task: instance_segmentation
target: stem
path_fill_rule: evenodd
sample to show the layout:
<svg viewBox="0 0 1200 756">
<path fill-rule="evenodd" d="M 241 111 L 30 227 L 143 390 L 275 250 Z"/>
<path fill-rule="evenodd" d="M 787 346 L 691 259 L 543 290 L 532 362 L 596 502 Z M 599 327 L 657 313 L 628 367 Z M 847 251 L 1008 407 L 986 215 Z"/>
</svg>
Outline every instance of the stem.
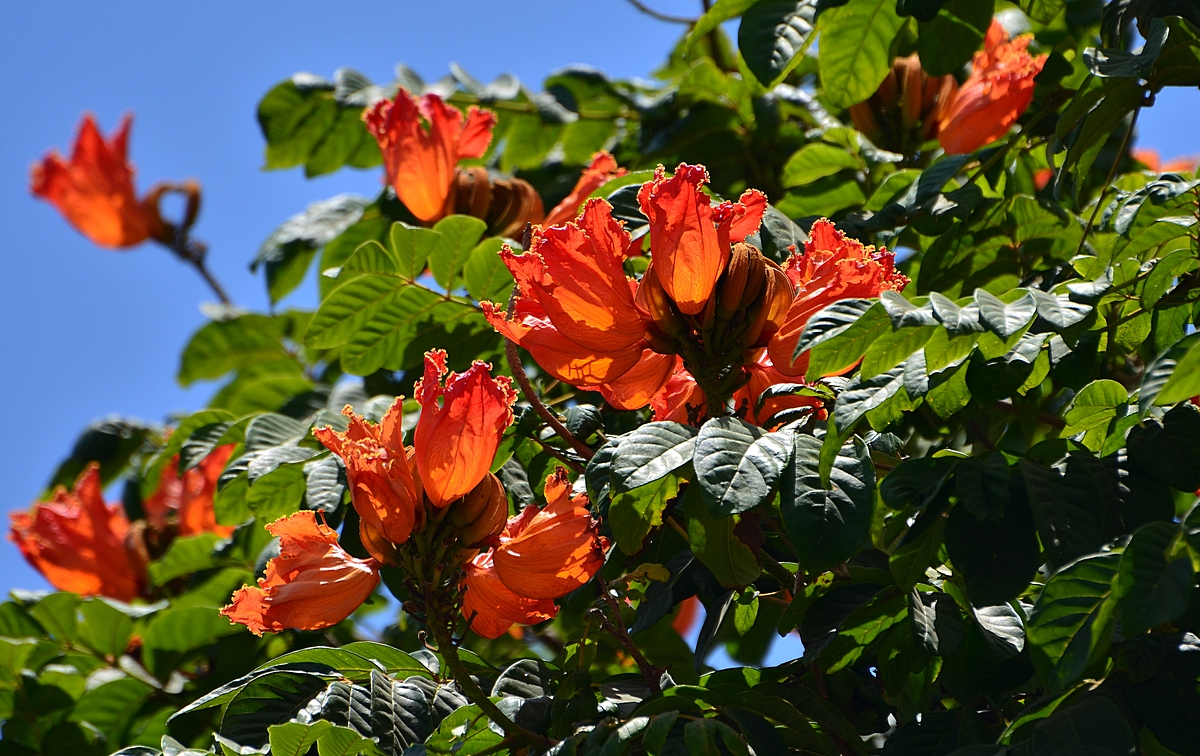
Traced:
<svg viewBox="0 0 1200 756">
<path fill-rule="evenodd" d="M 548 739 L 517 724 L 507 717 L 478 686 L 457 654 L 457 648 L 446 625 L 439 621 L 431 625 L 438 648 L 464 695 L 476 705 L 511 738 L 543 750 L 549 749 L 551 743 Z"/>
<path fill-rule="evenodd" d="M 757 552 L 760 564 L 766 573 L 776 580 L 786 589 L 790 590 L 795 594 L 797 582 L 797 577 L 799 573 L 795 574 L 792 573 L 763 549 L 760 548 Z"/>
<path fill-rule="evenodd" d="M 222 304 L 231 305 L 232 301 L 220 283 L 207 268 L 205 261 L 207 247 L 203 242 L 191 239 L 185 234 L 179 234 L 171 244 L 164 245 L 173 254 L 182 261 L 192 266 L 215 294 Z"/>
<path fill-rule="evenodd" d="M 632 5 L 640 11 L 656 19 L 667 22 L 691 25 L 695 23 L 698 19 L 675 16 L 659 12 L 651 8 L 639 0 L 628 0 Z"/>
<path fill-rule="evenodd" d="M 1135 111 L 1117 154 L 1110 168 L 1095 205 L 1093 211 L 1083 232 L 1075 254 L 1079 255 L 1083 248 L 1087 235 L 1094 224 L 1106 193 L 1111 184 L 1116 171 L 1126 152 L 1140 114 L 1141 109 L 1140 105 Z"/>
<path fill-rule="evenodd" d="M 660 680 L 663 670 L 651 665 L 631 638 L 621 618 L 619 604 L 612 595 L 608 583 L 597 574 L 597 580 L 603 599 L 613 616 L 611 622 L 604 614 L 602 610 L 598 612 L 602 626 L 616 638 L 635 661 L 651 690 L 655 693 L 661 692 Z"/>
<path fill-rule="evenodd" d="M 594 456 L 594 452 L 585 444 L 575 437 L 541 401 L 534 390 L 525 372 L 517 350 L 517 344 L 511 340 L 506 339 L 506 356 L 515 379 L 536 413 L 565 441 L 581 456 L 586 460 L 590 460 Z"/>
</svg>

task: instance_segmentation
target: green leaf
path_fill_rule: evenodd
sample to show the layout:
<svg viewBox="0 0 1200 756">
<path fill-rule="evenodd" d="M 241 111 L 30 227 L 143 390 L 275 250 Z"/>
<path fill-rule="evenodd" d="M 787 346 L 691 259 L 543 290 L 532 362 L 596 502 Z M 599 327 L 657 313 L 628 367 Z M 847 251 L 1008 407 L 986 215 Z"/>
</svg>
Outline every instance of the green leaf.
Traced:
<svg viewBox="0 0 1200 756">
<path fill-rule="evenodd" d="M 1135 740 L 1125 716 L 1117 705 L 1102 695 L 1088 697 L 1069 707 L 1060 707 L 1054 714 L 1037 724 L 1032 737 L 1033 752 L 1040 756 L 1074 756 L 1081 754 L 1100 756 L 1132 756 L 1138 752 Z"/>
<path fill-rule="evenodd" d="M 654 422 L 643 425 L 622 437 L 613 454 L 611 465 L 612 484 L 614 493 L 631 491 L 661 478 L 691 462 L 695 450 L 697 429 L 674 422 Z"/>
<path fill-rule="evenodd" d="M 831 674 L 841 670 L 857 661 L 871 644 L 884 632 L 908 617 L 908 607 L 904 593 L 891 588 L 879 592 L 855 610 L 840 624 L 836 636 L 820 651 L 819 656 L 824 671 Z"/>
<path fill-rule="evenodd" d="M 116 658 L 123 654 L 133 634 L 134 627 L 133 621 L 129 615 L 100 598 L 94 598 L 80 603 L 77 609 L 82 620 L 78 626 L 78 636 L 80 641 L 100 654 Z"/>
<path fill-rule="evenodd" d="M 949 595 L 939 592 L 926 592 L 913 588 L 908 595 L 908 611 L 912 621 L 913 637 L 917 647 L 930 654 L 945 656 L 954 652 L 961 643 L 964 635 L 964 626 L 962 616 L 957 604 Z"/>
<path fill-rule="evenodd" d="M 1188 351 L 1179 357 L 1169 378 L 1161 390 L 1153 400 L 1154 405 L 1161 406 L 1187 401 L 1192 397 L 1200 394 L 1200 351 L 1195 345 L 1200 342 L 1192 339 Z M 1157 359 L 1154 367 L 1158 367 L 1160 363 Z M 1151 376 L 1147 371 L 1147 382 Z"/>
<path fill-rule="evenodd" d="M 77 627 L 77 610 L 80 600 L 78 595 L 66 592 L 48 594 L 29 609 L 29 614 L 40 623 L 45 630 L 54 638 L 61 641 L 70 641 L 75 639 Z"/>
<path fill-rule="evenodd" d="M 1084 458 L 1071 456 L 1068 460 L 1065 472 L 1043 466 L 1027 460 L 1021 460 L 1020 465 L 1043 547 L 1050 562 L 1057 566 L 1097 550 L 1103 541 L 1105 512 L 1100 483 L 1084 463 Z"/>
<path fill-rule="evenodd" d="M 890 46 L 905 21 L 895 13 L 895 3 L 890 0 L 850 0 L 846 4 L 825 10 L 819 18 L 819 59 L 821 86 L 825 97 L 836 107 L 848 107 L 868 99 L 877 89 L 890 69 L 891 59 Z"/>
<path fill-rule="evenodd" d="M 867 299 L 844 299 L 836 302 L 820 310 L 810 317 L 800 335 L 793 358 L 821 343 L 839 335 L 853 326 L 875 306 L 874 301 Z"/>
<path fill-rule="evenodd" d="M 769 88 L 781 81 L 797 66 L 810 42 L 816 5 L 812 0 L 760 0 L 745 10 L 738 28 L 738 43 L 739 51 L 748 68 L 765 88 Z"/>
<path fill-rule="evenodd" d="M 270 750 L 271 756 L 306 756 L 311 748 L 332 726 L 327 720 L 317 720 L 307 724 L 293 722 L 268 727 Z"/>
<path fill-rule="evenodd" d="M 1040 24 L 1049 24 L 1055 19 L 1065 6 L 1067 0 L 1018 0 L 1019 6 L 1031 19 Z"/>
<path fill-rule="evenodd" d="M 148 572 L 152 585 L 161 586 L 179 577 L 210 568 L 215 564 L 213 549 L 221 539 L 213 533 L 205 533 L 200 535 L 178 538 L 173 541 L 164 555 L 148 565 Z"/>
<path fill-rule="evenodd" d="M 368 199 L 348 194 L 342 194 L 330 199 L 310 204 L 303 212 L 293 216 L 275 230 L 261 246 L 251 266 L 252 272 L 264 266 L 269 298 L 275 304 L 299 285 L 317 251 L 342 233 L 362 217 L 364 209 L 372 202 Z"/>
<path fill-rule="evenodd" d="M 697 436 L 693 463 L 705 502 L 714 516 L 722 517 L 752 509 L 770 498 L 791 452 L 791 436 L 786 433 L 765 433 L 759 428 L 735 417 L 709 419 L 701 428 Z"/>
<path fill-rule="evenodd" d="M 430 752 L 437 754 L 454 754 L 462 756 L 471 756 L 495 747 L 503 741 L 503 736 L 497 733 L 489 727 L 489 720 L 476 705 L 468 705 L 461 708 L 442 720 L 438 728 L 425 742 L 425 748 Z"/>
<path fill-rule="evenodd" d="M 1128 637 L 1176 620 L 1187 608 L 1193 593 L 1193 571 L 1192 560 L 1185 550 L 1179 549 L 1183 531 L 1177 523 L 1154 522 L 1144 525 L 1135 531 L 1122 556 L 1116 583 L 1115 597 L 1120 603 L 1123 633 Z"/>
<path fill-rule="evenodd" d="M 1010 483 L 1011 475 L 1008 461 L 1002 452 L 995 452 L 981 457 L 975 457 L 963 460 L 958 465 L 955 480 L 955 492 L 960 504 L 980 522 L 998 522 L 1004 520 L 1010 501 Z"/>
<path fill-rule="evenodd" d="M 1120 553 L 1104 553 L 1085 557 L 1062 568 L 1047 581 L 1028 618 L 1026 631 L 1038 677 L 1053 691 L 1061 690 L 1080 679 L 1091 662 L 1107 649 L 1111 633 L 1114 608 L 1113 586 L 1121 559 Z"/>
<path fill-rule="evenodd" d="M 144 645 L 148 650 L 186 653 L 207 645 L 224 636 L 245 632 L 241 626 L 234 625 L 220 615 L 215 607 L 197 606 L 182 608 L 170 608 L 157 613 L 151 621 L 143 636 Z"/>
<path fill-rule="evenodd" d="M 440 235 L 435 245 L 429 254 L 429 268 L 435 280 L 445 288 L 452 289 L 455 281 L 473 250 L 487 229 L 487 224 L 483 221 L 473 217 L 461 215 L 451 215 L 439 221 L 432 230 Z"/>
<path fill-rule="evenodd" d="M 673 475 L 669 474 L 634 490 L 616 494 L 613 498 L 608 511 L 607 521 L 611 528 L 615 539 L 622 552 L 632 555 L 640 551 L 645 539 L 654 528 L 662 526 L 663 522 L 662 516 L 667 506 L 678 494 L 679 480 Z"/>
<path fill-rule="evenodd" d="M 908 588 L 926 579 L 926 569 L 932 565 L 943 544 L 946 524 L 947 520 L 943 513 L 943 508 L 939 506 L 927 510 L 919 515 L 889 558 L 889 569 L 898 584 L 903 587 Z"/>
<path fill-rule="evenodd" d="M 904 363 L 914 354 L 920 351 L 938 330 L 935 326 L 909 327 L 882 333 L 867 349 L 863 357 L 859 375 L 860 379 L 868 379 L 889 371 L 893 368 Z M 897 328 L 893 319 L 893 329 Z"/>
<path fill-rule="evenodd" d="M 122 737 L 127 726 L 143 703 L 154 693 L 154 689 L 145 682 L 129 677 L 108 681 L 86 691 L 71 710 L 70 719 L 77 722 L 85 722 L 103 732 L 111 746 L 123 742 Z"/>
<path fill-rule="evenodd" d="M 692 720 L 684 727 L 684 744 L 690 756 L 721 756 L 721 750 L 718 741 L 719 737 L 717 722 L 713 720 L 700 718 Z"/>
<path fill-rule="evenodd" d="M 319 349 L 333 348 L 344 344 L 383 311 L 393 306 L 406 288 L 401 281 L 392 276 L 375 274 L 359 276 L 341 283 L 327 295 L 310 323 L 304 338 L 306 345 Z"/>
<path fill-rule="evenodd" d="M 830 473 L 830 486 L 827 490 L 821 483 L 820 468 L 821 441 L 807 435 L 797 434 L 794 439 L 793 456 L 782 476 L 780 506 L 784 523 L 795 547 L 798 562 L 806 572 L 821 572 L 849 559 L 868 536 L 876 496 L 874 468 L 866 445 L 856 438 L 840 447 Z"/>
<path fill-rule="evenodd" d="M 660 756 L 665 745 L 668 737 L 679 716 L 679 711 L 669 711 L 653 717 L 643 736 L 642 744 L 649 756 Z"/>
<path fill-rule="evenodd" d="M 1166 386 L 1174 377 L 1181 362 L 1186 359 L 1191 364 L 1198 358 L 1191 357 L 1193 352 L 1200 352 L 1195 348 L 1200 342 L 1200 332 L 1186 335 L 1160 355 L 1146 367 L 1139 393 L 1139 409 L 1142 416 L 1147 414 L 1152 406 L 1159 406 L 1180 401 L 1177 397 L 1172 401 L 1161 399 L 1162 392 Z M 1185 375 L 1177 385 L 1176 392 L 1180 387 L 1191 381 L 1190 377 Z"/>
<path fill-rule="evenodd" d="M 266 143 L 265 168 L 279 169 L 305 165 L 305 175 L 310 177 L 329 173 L 345 165 L 361 168 L 377 166 L 382 160 L 377 144 L 361 123 L 361 110 L 385 92 L 374 86 L 361 74 L 350 69 L 340 69 L 333 82 L 311 74 L 298 74 L 272 88 L 259 103 L 257 115 Z"/>
<path fill-rule="evenodd" d="M 416 280 L 425 269 L 429 258 L 439 241 L 439 234 L 435 230 L 409 226 L 398 222 L 393 224 L 389 232 L 390 251 L 398 263 L 398 274 L 410 281 Z"/>
<path fill-rule="evenodd" d="M 1007 339 L 1015 334 L 1031 321 L 1036 312 L 1036 302 L 1032 294 L 1026 293 L 1011 303 L 1007 303 L 982 289 L 975 289 L 974 299 L 979 311 L 980 320 L 1002 338 Z"/>
<path fill-rule="evenodd" d="M 814 342 L 809 355 L 809 366 L 805 374 L 810 378 L 842 374 L 861 359 L 873 342 L 891 331 L 891 321 L 882 305 L 875 303 L 845 327 L 825 331 L 815 330 L 813 336 L 809 338 L 809 328 L 820 329 L 828 320 L 813 322 L 823 317 L 831 319 L 837 318 L 842 310 L 839 306 L 851 302 L 861 302 L 865 300 L 845 300 L 824 309 L 811 318 L 801 335 L 796 354 L 800 354 Z M 846 305 L 846 310 L 852 312 L 858 308 L 853 305 Z"/>
<path fill-rule="evenodd" d="M 305 476 L 302 466 L 294 464 L 286 464 L 251 482 L 246 501 L 247 505 L 258 521 L 265 525 L 285 516 L 299 511 L 305 495 Z"/>
<path fill-rule="evenodd" d="M 1118 415 L 1118 408 L 1129 403 L 1129 396 L 1124 386 L 1114 380 L 1103 379 L 1092 382 L 1083 387 L 1074 397 L 1070 407 L 1063 417 L 1069 426 L 1063 431 L 1063 435 L 1072 435 L 1106 424 Z"/>
<path fill-rule="evenodd" d="M 683 510 L 687 517 L 687 530 L 692 552 L 713 574 L 721 585 L 730 588 L 747 586 L 760 576 L 761 571 L 753 551 L 736 535 L 737 515 L 716 519 L 712 517 L 699 492 L 697 487 L 690 487 L 684 497 Z"/>
<path fill-rule="evenodd" d="M 467 290 L 472 298 L 481 302 L 486 300 L 501 302 L 506 301 L 513 286 L 513 278 L 500 257 L 500 251 L 504 244 L 503 240 L 498 238 L 489 238 L 479 243 L 471 253 L 465 265 L 464 274 Z"/>
<path fill-rule="evenodd" d="M 745 636 L 754 625 L 758 615 L 759 607 L 759 599 L 756 591 L 750 589 L 739 594 L 733 605 L 734 611 L 734 625 L 738 635 Z"/>
<path fill-rule="evenodd" d="M 995 0 L 947 0 L 934 18 L 919 24 L 918 51 L 922 68 L 933 77 L 955 73 L 971 59 L 976 50 L 981 48 L 995 9 Z"/>
<path fill-rule="evenodd" d="M 234 695 L 222 714 L 219 734 L 239 744 L 259 747 L 269 744 L 269 726 L 287 723 L 314 697 L 328 686 L 324 675 L 291 671 L 278 671 L 264 674 L 252 679 Z"/>
<path fill-rule="evenodd" d="M 786 188 L 801 186 L 821 178 L 833 175 L 844 169 L 855 170 L 861 168 L 858 159 L 844 149 L 820 142 L 815 142 L 804 146 L 790 157 L 783 168 L 781 183 Z"/>
<path fill-rule="evenodd" d="M 858 378 L 852 380 L 838 396 L 831 419 L 838 431 L 843 433 L 851 429 L 858 420 L 868 412 L 880 406 L 903 389 L 905 371 L 904 367 L 896 367 L 886 373 L 866 379 Z"/>
<path fill-rule="evenodd" d="M 962 576 L 972 603 L 978 606 L 1000 604 L 1013 599 L 1027 589 L 1042 560 L 1032 513 L 1024 496 L 1014 494 L 1019 488 L 1010 487 L 1008 500 L 1000 520 L 994 519 L 994 511 L 1002 494 L 990 491 L 987 503 L 974 502 L 969 506 L 962 502 L 952 510 L 946 524 L 945 539 L 948 554 L 956 572 Z M 982 520 L 973 511 L 983 511 L 991 516 Z"/>
<path fill-rule="evenodd" d="M 195 333 L 184 348 L 177 377 L 179 383 L 185 387 L 198 380 L 215 379 L 242 367 L 255 366 L 275 361 L 293 361 L 282 345 L 283 325 L 279 320 L 264 315 L 246 314 L 229 320 L 210 322 Z"/>
</svg>

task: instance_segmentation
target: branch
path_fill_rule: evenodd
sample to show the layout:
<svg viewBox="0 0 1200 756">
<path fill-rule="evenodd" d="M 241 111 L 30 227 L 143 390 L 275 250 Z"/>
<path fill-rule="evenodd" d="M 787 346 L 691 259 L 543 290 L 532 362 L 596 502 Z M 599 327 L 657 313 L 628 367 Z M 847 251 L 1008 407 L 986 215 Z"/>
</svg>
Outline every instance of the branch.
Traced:
<svg viewBox="0 0 1200 756">
<path fill-rule="evenodd" d="M 533 388 L 524 369 L 518 353 L 516 343 L 506 338 L 506 356 L 515 379 L 536 413 L 565 441 L 585 460 L 589 460 L 594 456 L 594 452 L 585 444 L 573 435 L 553 413 L 543 404 Z"/>
<path fill-rule="evenodd" d="M 625 627 L 620 614 L 620 605 L 612 595 L 609 585 L 602 577 L 598 575 L 597 582 L 602 594 L 603 599 L 613 615 L 613 620 L 609 620 L 601 609 L 596 610 L 601 622 L 602 626 L 616 638 L 635 661 L 652 692 L 656 693 L 661 692 L 660 682 L 663 670 L 651 665 L 634 642 Z"/>
<path fill-rule="evenodd" d="M 695 24 L 698 19 L 676 16 L 662 13 L 651 8 L 639 0 L 629 0 L 630 3 L 641 12 L 654 18 L 666 22 L 690 25 Z"/>
<path fill-rule="evenodd" d="M 552 744 L 548 739 L 517 724 L 507 717 L 478 686 L 457 654 L 457 648 L 444 623 L 436 622 L 431 625 L 439 650 L 466 697 L 479 707 L 486 716 L 503 730 L 507 737 L 527 744 L 543 751 L 547 750 Z"/>
</svg>

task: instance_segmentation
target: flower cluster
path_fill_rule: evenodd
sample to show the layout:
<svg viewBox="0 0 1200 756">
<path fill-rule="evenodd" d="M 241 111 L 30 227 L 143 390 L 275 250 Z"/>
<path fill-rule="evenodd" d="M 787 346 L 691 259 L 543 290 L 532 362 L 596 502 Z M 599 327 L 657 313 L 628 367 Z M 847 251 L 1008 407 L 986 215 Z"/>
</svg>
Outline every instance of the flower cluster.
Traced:
<svg viewBox="0 0 1200 756">
<path fill-rule="evenodd" d="M 714 203 L 702 189 L 708 178 L 703 167 L 681 164 L 670 178 L 661 168 L 638 192 L 642 211 L 650 219 L 651 264 L 639 282 L 627 277 L 623 263 L 633 250 L 632 239 L 604 200 L 591 200 L 574 222 L 535 230 L 530 251 L 519 255 L 506 249 L 501 253 L 518 286 L 514 308 L 506 313 L 493 303 L 483 303 L 485 315 L 498 331 L 528 350 L 540 366 L 557 379 L 578 387 L 600 391 L 612 405 L 625 410 L 653 406 L 657 419 L 695 420 L 719 410 L 731 396 L 756 422 L 770 417 L 752 409 L 766 386 L 802 377 L 808 359 L 793 360 L 793 352 L 804 324 L 813 313 L 841 298 L 878 295 L 884 289 L 902 289 L 908 280 L 894 270 L 892 253 L 864 246 L 838 232 L 828 220 L 816 222 L 809 242 L 781 267 L 744 240 L 759 229 L 767 201 L 761 193 L 748 189 L 737 202 Z"/>
<path fill-rule="evenodd" d="M 12 512 L 9 538 L 16 544 L 27 561 L 56 588 L 84 595 L 96 595 L 127 602 L 147 595 L 149 584 L 145 568 L 150 559 L 162 553 L 176 535 L 188 536 L 211 532 L 226 538 L 233 529 L 216 524 L 213 502 L 217 481 L 234 447 L 230 445 L 216 448 L 198 466 L 178 475 L 178 457 L 173 457 L 163 469 L 157 489 L 141 502 L 147 519 L 130 522 L 121 504 L 105 504 L 98 465 L 92 462 L 78 477 L 71 492 L 59 486 L 48 502 L 37 502 L 28 512 Z"/>
<path fill-rule="evenodd" d="M 273 523 L 268 529 L 280 539 L 280 555 L 271 561 L 259 585 L 240 588 L 222 614 L 258 633 L 288 629 L 321 629 L 347 618 L 374 590 L 385 567 L 400 567 L 411 592 L 428 611 L 445 599 L 462 602 L 463 613 L 478 633 L 494 638 L 515 623 L 530 624 L 555 616 L 554 600 L 587 582 L 602 564 L 607 543 L 600 536 L 582 497 L 569 497 L 565 478 L 552 477 L 545 487 L 550 504 L 543 511 L 532 505 L 516 518 L 508 519 L 508 500 L 501 482 L 488 470 L 504 432 L 513 420 L 512 406 L 516 398 L 507 378 L 490 376 L 488 365 L 477 361 L 465 374 L 447 373 L 444 350 L 426 353 L 424 376 L 413 389 L 421 408 L 411 446 L 404 444 L 402 399 L 398 399 L 376 425 L 346 410 L 350 426 L 343 432 L 325 426 L 313 433 L 345 463 L 353 507 L 359 516 L 361 541 L 370 556 L 356 559 L 338 544 L 337 534 L 310 512 L 300 512 Z"/>
</svg>

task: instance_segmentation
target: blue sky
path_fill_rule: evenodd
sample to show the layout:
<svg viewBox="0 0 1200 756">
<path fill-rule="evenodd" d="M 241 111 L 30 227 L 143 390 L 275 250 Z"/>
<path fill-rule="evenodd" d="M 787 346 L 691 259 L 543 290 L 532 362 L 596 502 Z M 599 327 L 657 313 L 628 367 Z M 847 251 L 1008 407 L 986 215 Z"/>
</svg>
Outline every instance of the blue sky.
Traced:
<svg viewBox="0 0 1200 756">
<path fill-rule="evenodd" d="M 0 438 L 0 509 L 26 508 L 68 450 L 77 432 L 93 420 L 112 414 L 160 420 L 171 412 L 198 409 L 213 389 L 207 384 L 184 390 L 173 380 L 179 351 L 190 333 L 205 322 L 197 306 L 212 297 L 193 272 L 151 245 L 122 253 L 99 250 L 68 227 L 49 206 L 30 197 L 27 186 L 28 167 L 51 147 L 67 149 L 82 111 L 93 111 L 107 134 L 125 111 L 136 113 L 130 147 L 142 190 L 157 179 L 199 178 L 205 187 L 204 206 L 195 233 L 210 243 L 210 265 L 240 306 L 265 309 L 264 285 L 246 268 L 261 242 L 277 225 L 312 201 L 347 191 L 370 195 L 380 187 L 378 171 L 346 171 L 310 182 L 298 171 L 262 172 L 262 141 L 254 116 L 257 101 L 272 85 L 299 70 L 330 76 L 340 66 L 354 67 L 377 81 L 390 81 L 395 63 L 406 62 L 429 80 L 442 76 L 452 60 L 483 81 L 507 71 L 536 87 L 548 72 L 571 63 L 590 63 L 617 77 L 645 76 L 661 62 L 682 29 L 641 15 L 625 0 L 556 1 L 552 0 L 452 0 L 440 3 L 276 0 L 247 3 L 139 3 L 116 1 L 8 3 L 0 29 L 0 69 L 7 71 L 0 145 L 0 296 L 0 401 L 7 430 Z M 1200 96 L 1187 91 L 1165 93 L 1141 119 L 1139 144 L 1159 148 L 1165 157 L 1200 151 L 1185 125 L 1200 122 Z M 0 545 L 0 589 L 45 587 L 13 547 Z M 655 9 L 693 16 L 700 0 L 650 0 Z M 316 303 L 311 285 L 287 301 L 299 307 Z"/>
</svg>

